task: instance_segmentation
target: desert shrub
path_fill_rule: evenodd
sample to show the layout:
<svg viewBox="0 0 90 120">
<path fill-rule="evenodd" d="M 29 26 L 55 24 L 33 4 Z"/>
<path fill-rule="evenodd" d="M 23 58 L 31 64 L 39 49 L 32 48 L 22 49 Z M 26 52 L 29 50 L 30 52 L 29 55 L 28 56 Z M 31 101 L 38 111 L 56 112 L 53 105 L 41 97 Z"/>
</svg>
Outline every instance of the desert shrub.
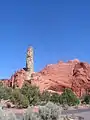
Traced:
<svg viewBox="0 0 90 120">
<path fill-rule="evenodd" d="M 17 106 L 15 107 L 22 108 L 27 108 L 29 104 L 28 98 L 24 95 L 22 94 L 21 93 L 19 89 L 14 89 L 16 90 L 13 90 L 11 98 L 11 102 Z"/>
<path fill-rule="evenodd" d="M 29 102 L 30 105 L 34 105 L 38 104 L 38 103 L 40 100 L 40 92 L 38 87 L 30 85 L 31 84 L 27 84 L 25 83 L 21 89 L 21 93 L 24 95 L 28 98 Z"/>
<path fill-rule="evenodd" d="M 42 120 L 58 120 L 61 116 L 61 110 L 62 110 L 60 106 L 56 106 L 58 105 L 51 103 L 53 102 L 48 102 L 45 106 L 41 106 L 39 109 L 39 114 Z"/>
<path fill-rule="evenodd" d="M 54 103 L 59 103 L 60 95 L 56 93 L 53 93 L 51 96 L 50 101 Z"/>
<path fill-rule="evenodd" d="M 1 109 L 3 108 L 0 108 L 0 109 L 0 120 L 17 120 L 16 116 L 15 115 L 15 114 L 10 111 L 7 111 L 7 112 Z"/>
<path fill-rule="evenodd" d="M 41 120 L 39 114 L 40 113 L 34 112 L 34 108 L 35 107 L 31 106 L 29 107 L 28 108 L 24 115 L 24 119 L 22 120 Z"/>
<path fill-rule="evenodd" d="M 20 101 L 21 96 L 22 96 L 19 89 L 14 89 L 12 93 L 11 98 L 10 98 L 12 103 L 15 104 Z"/>
<path fill-rule="evenodd" d="M 51 97 L 50 93 L 47 91 L 43 91 L 43 92 L 40 96 L 40 100 L 45 102 L 46 103 L 50 101 Z"/>
<path fill-rule="evenodd" d="M 62 110 L 60 106 L 57 106 L 57 105 L 50 102 L 49 102 L 44 106 L 38 106 L 38 111 L 36 112 L 33 111 L 33 107 L 29 107 L 24 116 L 24 120 L 60 120 L 61 116 L 61 110 Z"/>
<path fill-rule="evenodd" d="M 75 95 L 71 89 L 65 89 L 61 96 L 60 97 L 59 101 L 61 105 L 62 104 L 66 104 L 70 106 L 73 106 L 79 104 L 79 100 L 76 95 Z"/>
<path fill-rule="evenodd" d="M 12 92 L 11 88 L 7 87 L 1 85 L 0 88 L 0 99 L 2 99 L 6 100 L 10 98 Z"/>
<path fill-rule="evenodd" d="M 84 95 L 83 98 L 82 103 L 90 104 L 90 95 L 88 94 Z"/>
<path fill-rule="evenodd" d="M 27 108 L 29 106 L 29 102 L 27 97 L 23 95 L 22 94 L 21 99 L 18 104 L 18 108 Z"/>
</svg>

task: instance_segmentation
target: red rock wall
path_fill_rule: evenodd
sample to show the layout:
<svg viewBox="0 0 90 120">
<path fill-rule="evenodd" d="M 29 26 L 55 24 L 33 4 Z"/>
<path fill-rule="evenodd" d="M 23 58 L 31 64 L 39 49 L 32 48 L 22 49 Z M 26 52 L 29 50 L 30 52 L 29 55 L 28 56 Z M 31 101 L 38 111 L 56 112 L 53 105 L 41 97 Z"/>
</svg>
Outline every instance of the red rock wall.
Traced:
<svg viewBox="0 0 90 120">
<path fill-rule="evenodd" d="M 90 65 L 86 63 L 79 62 L 78 60 L 73 60 L 75 61 L 69 61 L 66 63 L 60 62 L 56 64 L 52 65 L 50 65 L 46 66 L 43 70 L 38 73 L 33 75 L 34 79 L 32 80 L 32 84 L 33 84 L 37 85 L 40 89 L 41 91 L 46 90 L 50 90 L 58 92 L 62 93 L 60 92 L 62 92 L 64 88 L 70 88 L 75 92 L 77 96 L 79 96 L 83 95 L 86 91 L 86 90 L 90 88 Z M 37 79 L 36 77 L 37 75 Z"/>
<path fill-rule="evenodd" d="M 86 91 L 86 90 L 90 88 L 90 65 L 86 63 L 79 62 L 78 60 L 74 60 L 72 61 L 68 61 L 67 63 L 61 62 L 59 62 L 56 64 L 47 65 L 43 70 L 37 73 L 33 73 L 32 76 L 31 84 L 34 85 L 38 86 L 39 87 L 41 92 L 44 90 L 52 91 L 53 92 L 62 93 L 63 89 L 66 88 L 70 88 L 79 96 L 83 95 Z M 13 75 L 12 75 L 11 79 L 4 82 L 2 82 L 8 86 L 12 86 L 10 87 L 16 86 L 20 88 L 21 88 L 23 84 L 26 79 L 26 71 L 23 69 L 18 71 Z"/>
<path fill-rule="evenodd" d="M 15 72 L 14 76 L 13 74 L 9 80 L 6 80 L 2 81 L 4 85 L 14 88 L 14 87 L 18 87 L 21 88 L 26 78 L 26 71 L 24 69 L 20 69 L 22 70 L 17 70 L 19 71 Z"/>
</svg>

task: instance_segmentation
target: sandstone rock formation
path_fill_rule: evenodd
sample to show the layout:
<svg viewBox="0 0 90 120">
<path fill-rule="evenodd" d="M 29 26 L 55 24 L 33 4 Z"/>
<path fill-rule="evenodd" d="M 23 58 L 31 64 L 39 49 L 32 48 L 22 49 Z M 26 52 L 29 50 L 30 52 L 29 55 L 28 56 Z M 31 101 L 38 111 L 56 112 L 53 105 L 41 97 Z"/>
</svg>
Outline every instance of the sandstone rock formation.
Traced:
<svg viewBox="0 0 90 120">
<path fill-rule="evenodd" d="M 72 90 L 76 93 L 77 93 L 78 96 L 82 96 L 83 94 L 87 92 L 87 90 L 90 90 L 90 65 L 86 63 L 80 62 L 76 64 L 73 70 L 73 74 L 72 85 Z"/>
<path fill-rule="evenodd" d="M 62 93 L 63 89 L 66 88 L 72 88 L 73 76 L 73 70 L 75 66 L 78 62 L 79 61 L 73 60 L 75 61 L 71 61 L 66 63 L 62 62 L 58 62 L 57 64 L 48 65 L 41 71 L 37 73 L 33 74 L 33 80 L 31 82 L 34 86 L 34 84 L 38 86 L 39 86 L 39 87 L 41 91 L 45 90 L 54 91 L 61 93 Z"/>
<path fill-rule="evenodd" d="M 68 61 L 67 63 L 61 62 L 59 62 L 56 64 L 46 66 L 43 70 L 37 73 L 31 75 L 33 76 L 33 80 L 31 80 L 31 84 L 33 85 L 37 85 L 40 89 L 42 93 L 43 90 L 49 90 L 47 91 L 62 93 L 63 89 L 66 88 L 70 88 L 78 95 L 76 96 L 81 96 L 86 92 L 87 92 L 88 89 L 90 89 L 90 65 L 88 64 L 75 59 L 76 60 Z"/>
<path fill-rule="evenodd" d="M 14 75 L 13 74 L 9 80 L 2 80 L 3 84 L 10 87 L 14 88 L 17 87 L 21 88 L 25 80 L 29 81 L 30 83 L 31 77 L 32 72 L 33 74 L 34 68 L 33 55 L 33 48 L 31 47 L 29 47 L 27 51 L 26 62 L 26 68 L 21 69 L 15 72 Z"/>
<path fill-rule="evenodd" d="M 13 74 L 15 75 L 12 75 L 10 79 L 6 80 L 2 80 L 3 84 L 6 86 L 14 88 L 17 87 L 21 88 L 26 78 L 26 71 L 23 69 L 19 70 L 18 71 Z"/>
<path fill-rule="evenodd" d="M 27 52 L 26 63 L 26 67 L 27 73 L 26 80 L 30 80 L 31 78 L 31 74 L 33 73 L 34 69 L 33 54 L 33 48 L 31 47 L 29 48 L 28 48 Z"/>
<path fill-rule="evenodd" d="M 13 75 L 11 76 L 10 80 L 3 81 L 4 85 L 6 85 L 15 88 L 13 87 L 17 87 L 21 88 L 24 82 L 26 81 L 30 84 L 35 85 L 39 87 L 41 92 L 44 90 L 48 90 L 50 92 L 56 92 L 60 94 L 61 94 L 64 88 L 70 88 L 74 91 L 76 95 L 80 97 L 81 96 L 89 89 L 90 89 L 90 65 L 88 63 L 80 62 L 79 60 L 75 59 L 76 60 L 71 60 L 65 63 L 62 61 L 60 61 L 56 64 L 51 64 L 46 66 L 42 71 L 35 73 L 33 71 L 33 49 L 31 48 L 29 48 L 27 53 L 26 68 L 24 68 L 18 71 Z"/>
</svg>

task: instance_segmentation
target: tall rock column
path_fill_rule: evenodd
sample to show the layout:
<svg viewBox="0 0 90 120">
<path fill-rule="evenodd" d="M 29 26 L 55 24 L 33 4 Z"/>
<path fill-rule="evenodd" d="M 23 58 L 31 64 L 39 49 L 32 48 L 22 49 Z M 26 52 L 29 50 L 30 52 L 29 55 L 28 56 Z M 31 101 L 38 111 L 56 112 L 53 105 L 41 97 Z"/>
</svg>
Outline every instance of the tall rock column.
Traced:
<svg viewBox="0 0 90 120">
<path fill-rule="evenodd" d="M 27 73 L 26 80 L 30 80 L 31 78 L 31 74 L 32 74 L 34 70 L 34 66 L 33 53 L 33 48 L 31 47 L 29 47 L 27 51 L 26 64 Z"/>
</svg>

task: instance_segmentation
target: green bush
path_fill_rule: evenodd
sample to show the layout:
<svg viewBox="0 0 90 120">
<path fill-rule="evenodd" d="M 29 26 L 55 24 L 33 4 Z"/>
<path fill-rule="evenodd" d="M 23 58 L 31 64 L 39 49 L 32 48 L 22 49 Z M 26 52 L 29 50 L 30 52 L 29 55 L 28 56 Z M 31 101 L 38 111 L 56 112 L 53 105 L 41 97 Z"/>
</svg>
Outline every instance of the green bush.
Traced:
<svg viewBox="0 0 90 120">
<path fill-rule="evenodd" d="M 12 92 L 12 89 L 8 87 L 5 87 L 1 81 L 0 84 L 0 99 L 4 99 L 5 100 L 9 99 L 10 96 Z"/>
<path fill-rule="evenodd" d="M 40 92 L 38 87 L 26 84 L 25 83 L 21 89 L 21 93 L 27 97 L 29 101 L 30 106 L 31 105 L 35 105 L 39 103 L 40 101 Z"/>
<path fill-rule="evenodd" d="M 13 90 L 11 98 L 11 102 L 17 106 L 15 107 L 22 108 L 27 108 L 29 104 L 28 98 L 24 95 L 22 94 L 21 93 L 19 89 L 14 89 L 16 90 Z"/>
<path fill-rule="evenodd" d="M 10 98 L 12 91 L 12 89 L 8 87 L 2 86 L 0 86 L 0 99 L 2 99 L 6 100 Z"/>
<path fill-rule="evenodd" d="M 54 93 L 50 94 L 49 92 L 45 91 L 41 94 L 41 99 L 40 97 L 41 101 L 45 101 L 45 103 L 49 102 L 50 101 L 54 103 L 59 104 L 71 106 L 78 105 L 80 102 L 76 95 L 75 95 L 71 89 L 65 89 L 63 93 L 60 95 L 56 93 Z"/>
<path fill-rule="evenodd" d="M 35 107 L 32 106 L 28 107 L 28 108 L 24 115 L 24 119 L 22 120 L 41 120 L 39 114 L 39 113 L 32 111 L 35 109 L 33 108 Z"/>
<path fill-rule="evenodd" d="M 83 96 L 83 100 L 82 103 L 90 104 L 90 95 L 86 94 L 87 95 Z"/>
<path fill-rule="evenodd" d="M 13 91 L 10 99 L 12 100 L 10 101 L 14 103 L 12 104 L 17 104 L 17 102 L 19 102 L 21 98 L 22 95 L 21 94 L 19 89 L 14 89 Z"/>
<path fill-rule="evenodd" d="M 38 111 L 36 112 L 33 111 L 34 107 L 29 107 L 26 112 L 24 116 L 24 120 L 60 120 L 61 118 L 61 110 L 62 110 L 60 106 L 57 106 L 57 105 L 50 102 L 48 103 L 44 106 L 38 106 Z"/>
<path fill-rule="evenodd" d="M 18 105 L 19 108 L 27 108 L 29 106 L 29 102 L 27 97 L 23 95 L 22 94 L 21 99 Z"/>
<path fill-rule="evenodd" d="M 56 93 L 53 93 L 51 96 L 50 101 L 54 103 L 59 103 L 60 95 Z"/>
<path fill-rule="evenodd" d="M 25 83 L 21 89 L 14 89 L 7 87 L 3 86 L 2 82 L 1 84 L 0 82 L 0 99 L 4 99 L 5 100 L 10 99 L 13 104 L 14 104 L 18 107 L 22 108 L 23 107 L 25 108 L 29 106 L 27 105 L 36 105 L 41 104 L 39 105 L 44 105 L 50 101 L 54 103 L 60 104 L 64 104 L 64 105 L 66 104 L 70 106 L 79 104 L 79 100 L 76 96 L 72 91 L 71 89 L 65 89 L 63 93 L 61 94 L 63 95 L 59 95 L 56 93 L 52 93 L 52 94 L 47 91 L 45 91 L 41 94 L 38 87 L 30 85 L 30 84 Z M 86 96 L 85 99 L 86 103 L 89 103 L 90 102 L 89 100 L 89 96 Z"/>
<path fill-rule="evenodd" d="M 61 110 L 62 110 L 60 106 L 56 106 L 58 105 L 51 103 L 53 102 L 48 102 L 45 106 L 41 106 L 39 109 L 39 114 L 41 119 L 44 120 L 57 120 L 61 118 Z"/>
<path fill-rule="evenodd" d="M 78 98 L 77 97 L 73 92 L 71 89 L 65 89 L 61 96 L 60 95 L 60 100 L 59 98 L 60 102 L 59 100 L 60 104 L 66 104 L 70 106 L 78 105 L 80 103 Z"/>
<path fill-rule="evenodd" d="M 49 102 L 51 98 L 51 96 L 49 92 L 47 91 L 43 91 L 43 92 L 40 96 L 40 100 L 43 101 L 45 101 L 45 103 Z"/>
</svg>

